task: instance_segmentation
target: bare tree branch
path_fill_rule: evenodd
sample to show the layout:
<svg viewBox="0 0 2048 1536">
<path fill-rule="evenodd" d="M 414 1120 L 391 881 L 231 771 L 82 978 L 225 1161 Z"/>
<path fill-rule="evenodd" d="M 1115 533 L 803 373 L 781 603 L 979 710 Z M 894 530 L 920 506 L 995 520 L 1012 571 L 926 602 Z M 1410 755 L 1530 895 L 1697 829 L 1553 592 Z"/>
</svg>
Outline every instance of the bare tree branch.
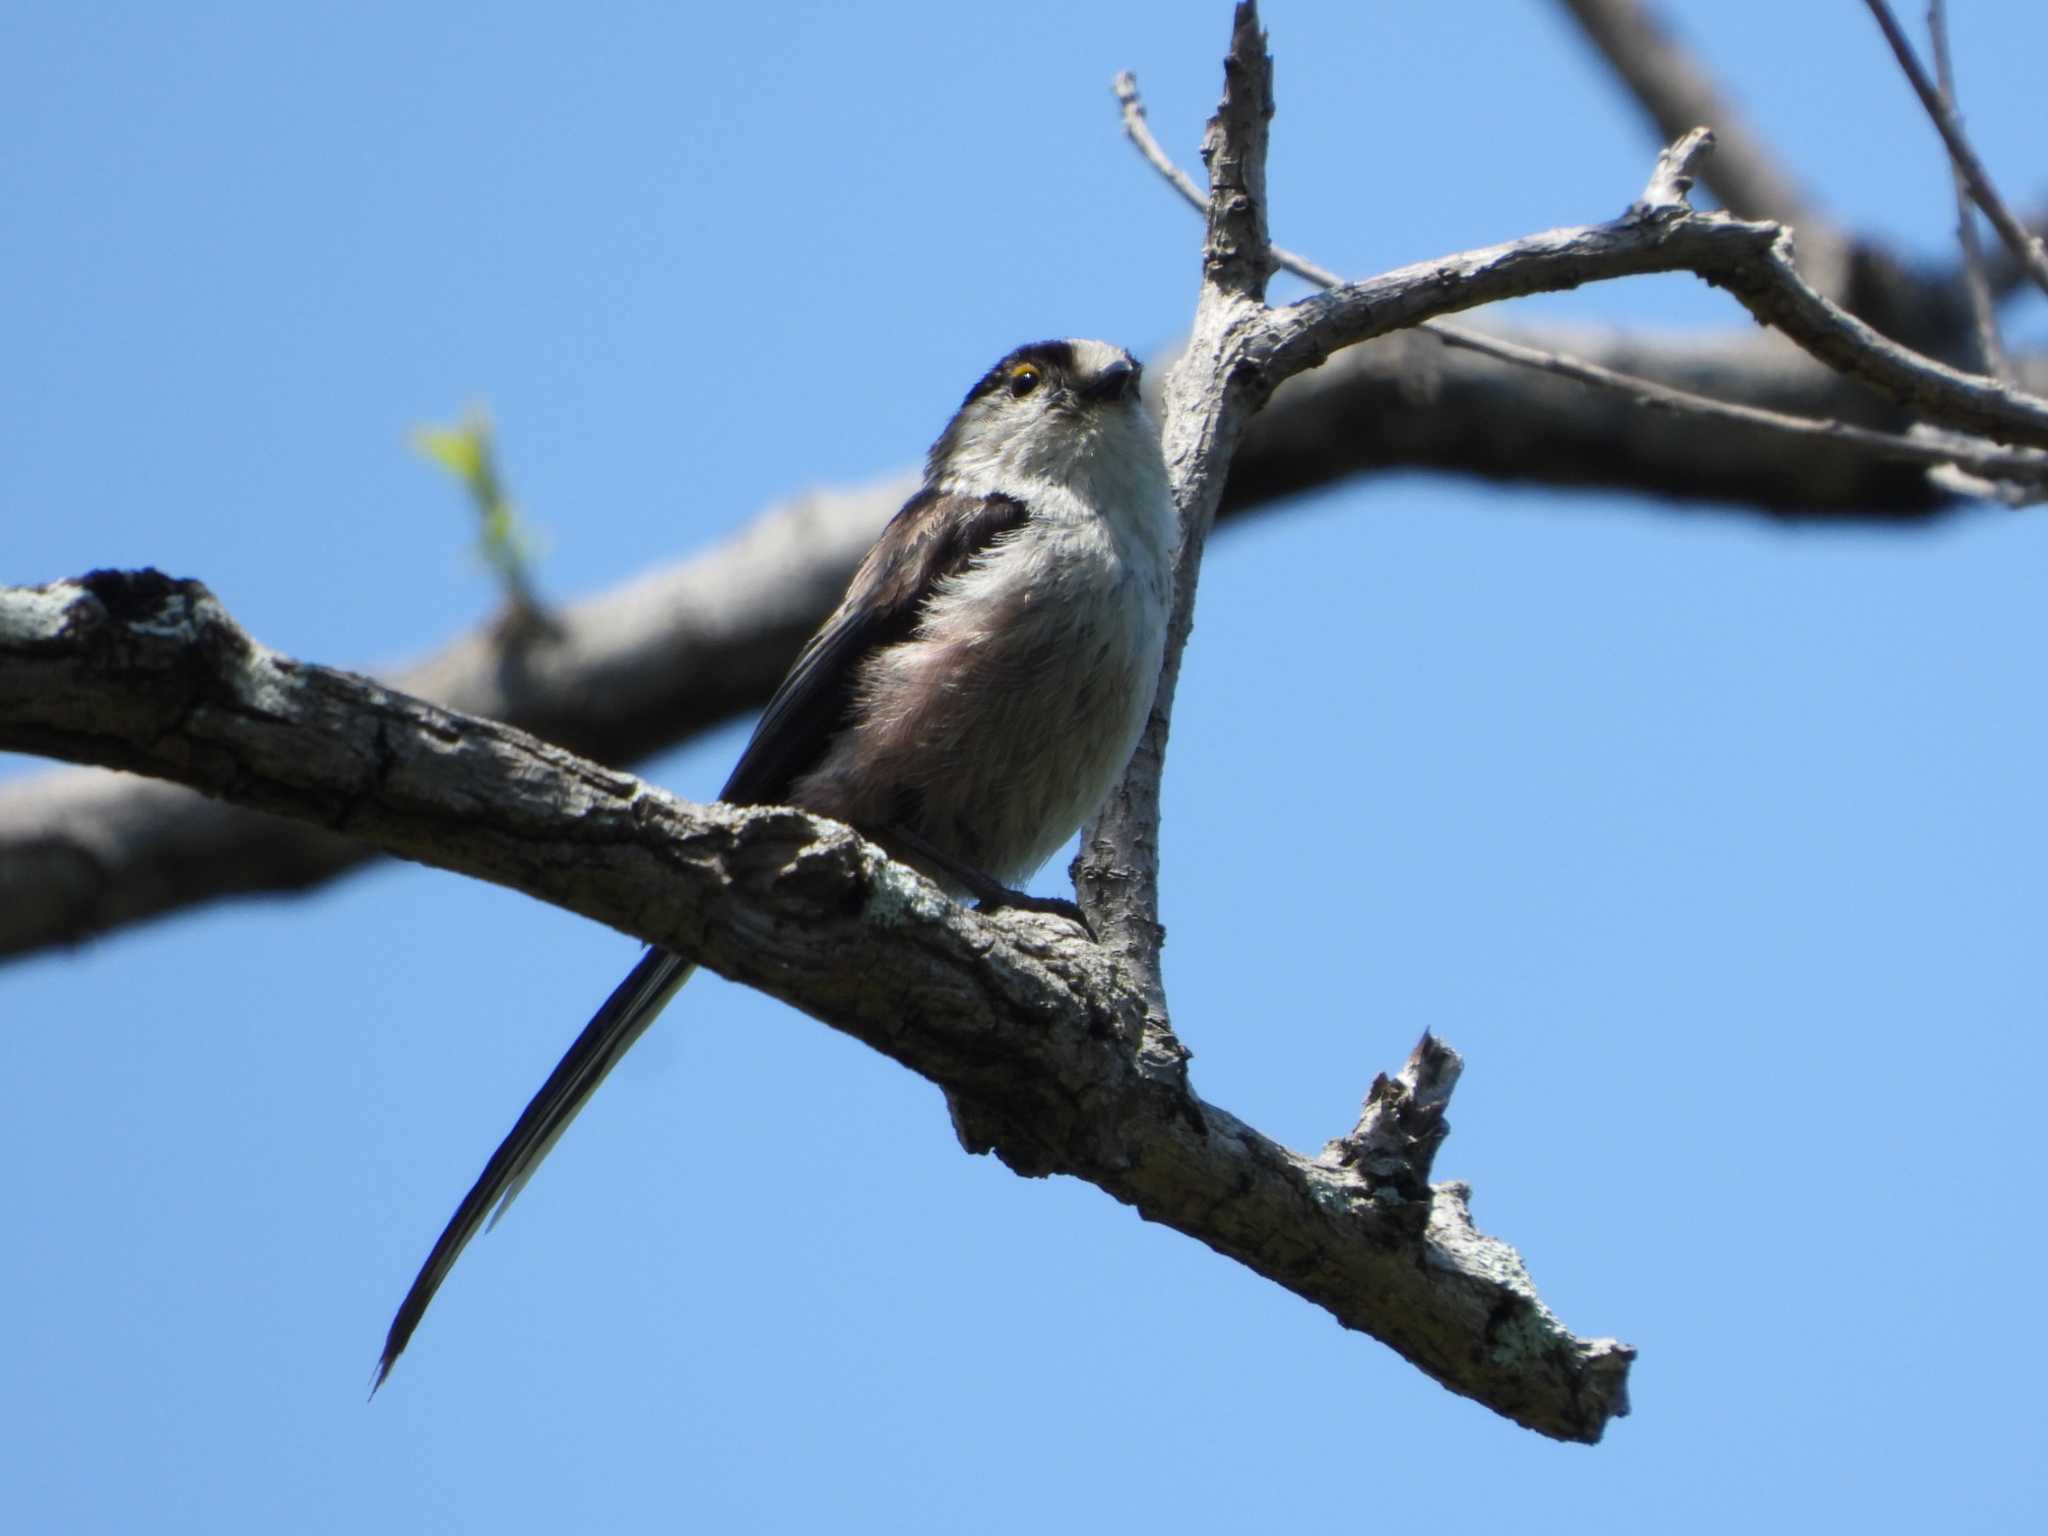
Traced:
<svg viewBox="0 0 2048 1536">
<path fill-rule="evenodd" d="M 1426 1040 L 1399 1079 L 1376 1083 L 1362 1126 L 1316 1159 L 1295 1154 L 1191 1093 L 1183 1075 L 1143 1071 L 1133 1047 L 1147 1004 L 1116 959 L 1055 918 L 969 913 L 845 828 L 792 810 L 694 806 L 498 723 L 454 714 L 353 675 L 295 662 L 256 645 L 201 586 L 148 573 L 105 573 L 44 588 L 0 590 L 0 745 L 161 775 L 237 802 L 332 828 L 392 853 L 498 883 L 676 950 L 810 1013 L 946 1088 L 1011 1167 L 1030 1176 L 1067 1172 L 1225 1254 L 1391 1346 L 1445 1385 L 1547 1436 L 1592 1442 L 1625 1406 L 1630 1350 L 1611 1340 L 1574 1338 L 1540 1302 L 1515 1251 L 1472 1227 L 1463 1186 L 1427 1187 L 1456 1057 Z"/>
<path fill-rule="evenodd" d="M 1351 282 L 1277 311 L 1240 364 L 1270 382 L 1319 363 L 1332 350 L 1481 304 L 1618 277 L 1688 270 L 1729 292 L 1758 318 L 1823 363 L 1867 382 L 1929 418 L 1997 441 L 2048 447 L 2048 400 L 1965 373 L 1894 343 L 1814 290 L 1799 274 L 1785 229 L 1671 205 L 1602 225 L 1555 231 Z"/>
<path fill-rule="evenodd" d="M 1957 217 L 1957 236 L 1962 257 L 1961 276 L 1970 307 L 1981 370 L 2010 384 L 2014 375 L 1999 333 L 1998 322 L 1968 186 L 1960 167 L 1951 159 L 1950 163 Z M 1945 0 L 1931 0 L 1927 17 L 1941 96 L 1952 113 L 1960 113 L 1950 46 Z"/>
<path fill-rule="evenodd" d="M 1233 359 L 1232 333 L 1265 315 L 1264 290 L 1274 268 L 1266 222 L 1265 158 L 1273 106 L 1271 62 L 1252 0 L 1240 0 L 1235 11 L 1222 100 L 1205 133 L 1202 154 L 1209 173 L 1202 283 L 1190 338 L 1168 375 L 1162 405 L 1162 443 L 1179 526 L 1172 607 L 1161 675 L 1150 718 L 1124 778 L 1083 834 L 1071 874 L 1096 931 L 1135 979 L 1146 1002 L 1146 1059 L 1169 1074 L 1182 1064 L 1168 1021 L 1159 956 L 1164 938 L 1158 906 L 1160 782 L 1181 662 L 1192 625 L 1199 568 L 1237 440 L 1269 389 L 1248 401 Z"/>
<path fill-rule="evenodd" d="M 2027 231 L 1998 193 L 1962 129 L 1959 118 L 1925 70 L 1885 0 L 1865 0 L 1902 69 L 1942 139 L 1954 167 L 1967 186 L 1972 197 L 2011 252 L 2043 292 L 2048 292 L 2048 245 Z"/>
<path fill-rule="evenodd" d="M 908 475 L 854 491 L 805 497 L 772 510 L 711 554 L 647 574 L 619 588 L 549 614 L 554 637 L 508 647 L 497 624 L 468 634 L 428 660 L 392 673 L 393 686 L 462 711 L 501 719 L 608 763 L 629 762 L 761 703 L 837 596 L 860 553 L 916 480 Z M 175 786 L 88 770 L 45 775 L 0 788 L 0 955 L 65 943 L 219 896 L 308 889 L 364 861 L 366 849 L 312 826 L 273 820 L 192 796 Z"/>
<path fill-rule="evenodd" d="M 1719 148 L 1701 177 L 1729 211 L 1745 219 L 1774 221 L 1794 227 L 1811 281 L 1818 290 L 1838 300 L 1845 297 L 1849 285 L 1852 243 L 1798 188 L 1772 152 L 1687 50 L 1682 47 L 1649 8 L 1635 0 L 1564 0 L 1564 5 L 1652 120 L 1663 143 L 1674 142 L 1696 125 L 1712 124 Z"/>
<path fill-rule="evenodd" d="M 1529 346 L 1443 321 L 1429 321 L 1418 327 L 1452 346 L 1631 397 L 1642 405 L 1778 431 L 1801 439 L 1839 442 L 1881 457 L 1931 467 L 1952 465 L 1969 473 L 1973 484 L 2013 481 L 2032 486 L 2048 476 L 2048 457 L 2032 450 L 2002 451 L 1961 438 L 1889 433 L 1831 420 L 1813 419 L 1725 401 L 1637 377 L 1557 351 Z M 1126 131 L 1139 152 L 1182 197 L 1201 209 L 1202 196 L 1192 179 L 1172 161 L 1151 133 L 1134 75 L 1125 70 L 1114 81 Z M 1661 153 L 1638 209 L 1654 209 L 1682 203 L 1692 184 L 1695 165 L 1713 140 L 1706 129 L 1695 129 Z M 1325 289 L 1342 286 L 1337 274 L 1291 251 L 1272 246 L 1273 264 Z M 1989 301 L 1980 266 L 1974 273 L 1988 315 Z"/>
</svg>

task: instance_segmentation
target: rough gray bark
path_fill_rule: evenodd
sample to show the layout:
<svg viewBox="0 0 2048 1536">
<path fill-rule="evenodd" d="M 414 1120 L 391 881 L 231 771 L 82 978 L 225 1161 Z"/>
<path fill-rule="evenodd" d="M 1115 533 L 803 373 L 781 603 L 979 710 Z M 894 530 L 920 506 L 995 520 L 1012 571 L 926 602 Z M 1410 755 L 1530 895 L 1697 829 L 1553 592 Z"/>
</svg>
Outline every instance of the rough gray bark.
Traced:
<svg viewBox="0 0 2048 1536">
<path fill-rule="evenodd" d="M 969 1109 L 978 1135 L 1020 1174 L 1068 1173 L 1233 1258 L 1397 1350 L 1444 1384 L 1547 1436 L 1591 1442 L 1626 1404 L 1627 1347 L 1571 1335 L 1540 1302 L 1514 1250 L 1474 1229 L 1462 1185 L 1428 1191 L 1428 1162 L 1450 1077 L 1442 1049 L 1426 1041 L 1402 1078 L 1376 1084 L 1362 1127 L 1318 1158 L 1297 1155 L 1192 1093 L 1183 1074 L 1146 1071 L 1135 1049 L 1146 1003 L 1115 958 L 1058 917 L 970 913 L 845 828 L 793 810 L 695 806 L 496 722 L 458 715 L 354 675 L 295 662 L 253 643 L 199 584 L 143 573 L 104 573 L 39 589 L 0 589 L 0 746 L 159 775 L 250 807 L 305 820 L 391 853 L 505 885 L 692 956 L 721 973 L 778 997 L 920 1072 Z"/>
<path fill-rule="evenodd" d="M 552 634 L 509 646 L 492 627 L 462 637 L 440 653 L 389 675 L 393 686 L 460 711 L 504 720 L 607 763 L 627 763 L 765 702 L 801 643 L 836 599 L 853 564 L 908 489 L 899 479 L 851 493 L 812 496 L 772 510 L 728 543 L 701 558 L 652 572 L 616 590 L 554 612 Z M 0 955 L 66 943 L 222 896 L 310 888 L 368 860 L 374 851 L 318 829 L 202 799 L 176 786 L 90 769 L 40 775 L 0 789 Z"/>
</svg>

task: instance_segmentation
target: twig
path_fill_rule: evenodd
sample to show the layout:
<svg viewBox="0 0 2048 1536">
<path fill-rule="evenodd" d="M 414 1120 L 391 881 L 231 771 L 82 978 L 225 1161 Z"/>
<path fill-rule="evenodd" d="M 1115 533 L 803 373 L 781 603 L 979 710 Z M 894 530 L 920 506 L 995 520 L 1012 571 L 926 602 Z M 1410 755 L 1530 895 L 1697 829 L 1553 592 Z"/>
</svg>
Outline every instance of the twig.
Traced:
<svg viewBox="0 0 2048 1536">
<path fill-rule="evenodd" d="M 1923 67 L 1886 0 L 1864 0 L 1945 145 L 1955 169 L 1965 183 L 1971 197 L 1982 210 L 2007 247 L 2041 289 L 2048 293 L 2048 245 L 2028 232 L 2000 196 L 1962 130 L 1959 119 Z"/>
<path fill-rule="evenodd" d="M 2011 252 L 2002 240 L 1985 251 L 1986 279 L 1995 302 L 2003 302 L 2021 289 L 2029 287 L 2031 274 L 2022 260 Z M 2038 206 L 2021 220 L 2032 241 L 2048 240 L 2048 206 Z"/>
<path fill-rule="evenodd" d="M 413 432 L 414 445 L 421 454 L 450 474 L 462 487 L 479 521 L 478 555 L 498 579 L 506 600 L 497 631 L 508 651 L 515 654 L 536 643 L 561 637 L 561 626 L 539 601 L 532 578 L 533 538 L 516 503 L 511 499 L 498 463 L 493 427 L 488 410 L 476 405 L 456 427 L 424 426 Z"/>
<path fill-rule="evenodd" d="M 1118 99 L 1125 131 L 1144 158 L 1199 212 L 1206 212 L 1207 197 L 1194 182 L 1165 152 L 1151 132 L 1148 116 L 1133 72 L 1123 69 L 1113 78 L 1112 87 Z"/>
<path fill-rule="evenodd" d="M 1889 460 L 1931 466 L 1956 465 L 1984 481 L 2048 482 L 2048 452 L 2026 449 L 2001 450 L 1970 438 L 1950 435 L 1936 437 L 1889 433 L 1838 421 L 1803 418 L 1758 407 L 1719 400 L 1610 370 L 1574 357 L 1541 351 L 1445 322 L 1433 322 L 1423 328 L 1448 344 L 1630 396 L 1643 405 L 1764 428 L 1791 437 L 1842 443 Z"/>
<path fill-rule="evenodd" d="M 1144 103 L 1134 74 L 1126 69 L 1116 75 L 1111 85 L 1120 103 L 1123 128 L 1143 158 L 1200 214 L 1207 215 L 1210 197 L 1168 156 L 1151 131 Z M 1332 287 L 1343 281 L 1333 273 L 1280 246 L 1269 244 L 1268 249 L 1273 264 L 1322 287 Z"/>
<path fill-rule="evenodd" d="M 2009 384 L 2013 379 L 2011 366 L 2002 343 L 1967 181 L 1953 156 L 1950 163 L 1957 217 L 1957 234 L 1962 256 L 1962 281 L 1969 304 L 1982 370 Z M 1949 41 L 1945 0 L 1931 0 L 1927 18 L 1940 93 L 1951 114 L 1958 114 L 1958 98 Z"/>
<path fill-rule="evenodd" d="M 1646 406 L 1678 410 L 1781 432 L 1794 437 L 1828 440 L 1855 446 L 1891 460 L 1933 466 L 1956 464 L 1976 479 L 1958 485 L 2009 479 L 2036 485 L 2048 476 L 2048 454 L 2030 450 L 2004 451 L 1954 436 L 1937 439 L 1884 432 L 1830 420 L 1817 420 L 1710 398 L 1556 353 L 1514 343 L 1446 321 L 1428 321 L 1418 327 L 1449 345 L 1633 397 Z M 1699 163 L 1717 142 L 1711 131 L 1696 127 L 1661 152 L 1644 191 L 1630 211 L 1639 217 L 1684 208 Z M 1151 133 L 1136 79 L 1126 70 L 1114 82 L 1126 132 L 1145 160 L 1187 200 L 1199 208 L 1205 203 L 1192 178 L 1169 157 Z M 1276 246 L 1270 249 L 1275 264 L 1325 289 L 1338 288 L 1343 280 L 1313 261 Z"/>
<path fill-rule="evenodd" d="M 1801 192 L 1773 154 L 1694 59 L 1638 0 L 1564 0 L 1565 7 L 1652 119 L 1663 142 L 1671 143 L 1696 124 L 1713 124 L 1720 146 L 1702 177 L 1729 211 L 1745 218 L 1787 223 L 1797 230 L 1804 264 L 1815 287 L 1838 299 L 1848 290 L 1853 242 Z"/>
<path fill-rule="evenodd" d="M 1695 125 L 1681 134 L 1661 150 L 1642 194 L 1631 207 L 1631 213 L 1641 216 L 1651 216 L 1666 210 L 1687 210 L 1700 165 L 1717 146 L 1718 140 L 1713 128 Z"/>
</svg>

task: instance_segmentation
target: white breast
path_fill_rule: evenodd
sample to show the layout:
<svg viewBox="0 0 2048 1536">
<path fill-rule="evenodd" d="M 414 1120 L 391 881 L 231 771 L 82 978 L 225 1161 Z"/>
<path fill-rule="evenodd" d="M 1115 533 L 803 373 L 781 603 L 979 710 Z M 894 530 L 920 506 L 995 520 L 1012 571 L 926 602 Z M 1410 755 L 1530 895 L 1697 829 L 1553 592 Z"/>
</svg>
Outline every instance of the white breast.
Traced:
<svg viewBox="0 0 2048 1536">
<path fill-rule="evenodd" d="M 1137 408 L 1116 412 L 1063 476 L 1010 474 L 1006 493 L 1026 502 L 1030 520 L 949 584 L 932 605 L 921 635 L 935 648 L 930 664 L 951 675 L 959 691 L 959 733 L 946 783 L 926 792 L 931 832 L 980 845 L 979 866 L 1006 882 L 1021 880 L 1053 854 L 1098 807 L 1126 766 L 1149 714 L 1163 654 L 1170 595 L 1171 508 L 1164 469 L 1149 419 Z"/>
<path fill-rule="evenodd" d="M 1155 433 L 1140 406 L 1115 410 L 1064 464 L 968 463 L 942 481 L 941 489 L 1014 496 L 1029 508 L 1028 520 L 939 586 L 914 637 L 875 657 L 864 674 L 862 724 L 844 733 L 817 771 L 804 780 L 800 802 L 876 831 L 895 820 L 945 853 L 1007 884 L 1017 884 L 1051 856 L 1099 806 L 1129 760 L 1149 713 L 1162 660 L 1170 591 L 1171 506 Z"/>
</svg>

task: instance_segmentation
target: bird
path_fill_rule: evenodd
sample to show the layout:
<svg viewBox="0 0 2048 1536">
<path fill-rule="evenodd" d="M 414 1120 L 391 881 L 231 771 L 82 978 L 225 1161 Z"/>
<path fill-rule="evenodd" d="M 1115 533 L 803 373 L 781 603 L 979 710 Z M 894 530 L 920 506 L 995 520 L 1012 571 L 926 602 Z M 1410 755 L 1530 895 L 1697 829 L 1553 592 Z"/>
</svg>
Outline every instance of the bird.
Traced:
<svg viewBox="0 0 2048 1536">
<path fill-rule="evenodd" d="M 1141 397 L 1141 364 L 1126 350 L 1102 341 L 1067 338 L 1017 346 L 981 376 L 928 452 L 923 480 L 860 562 L 844 594 L 773 694 L 718 798 L 734 805 L 786 804 L 848 824 L 959 900 L 1080 916 L 1072 901 L 1026 895 L 1017 888 L 1096 812 L 1125 769 L 1149 715 L 1162 663 L 1171 597 L 1176 522 L 1157 429 Z M 381 1388 L 465 1246 L 501 1218 L 583 1105 L 696 969 L 688 956 L 654 946 L 606 999 L 520 1116 L 445 1226 L 391 1322 L 370 1391 Z"/>
</svg>

